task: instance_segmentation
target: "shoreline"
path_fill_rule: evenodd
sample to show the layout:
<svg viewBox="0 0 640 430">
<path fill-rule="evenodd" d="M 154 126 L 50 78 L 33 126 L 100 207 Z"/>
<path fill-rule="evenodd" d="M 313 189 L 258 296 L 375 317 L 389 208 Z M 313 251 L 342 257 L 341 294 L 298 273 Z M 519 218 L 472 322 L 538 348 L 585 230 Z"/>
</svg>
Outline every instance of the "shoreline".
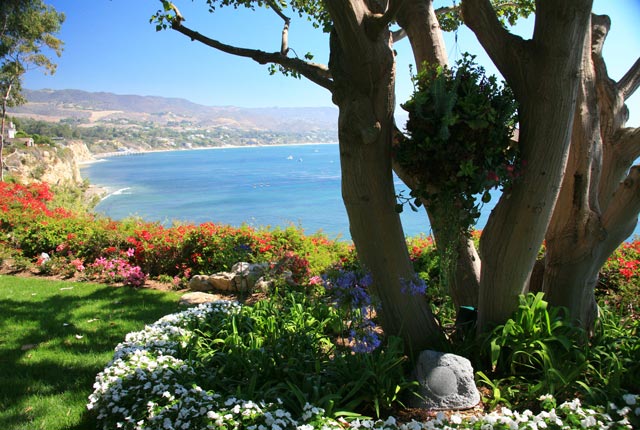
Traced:
<svg viewBox="0 0 640 430">
<path fill-rule="evenodd" d="M 212 146 L 192 148 L 172 149 L 161 149 L 141 150 L 131 151 L 113 152 L 93 154 L 94 159 L 85 161 L 79 163 L 80 166 L 90 165 L 98 162 L 107 161 L 104 159 L 121 156 L 140 155 L 150 153 L 177 152 L 189 151 L 212 150 L 233 149 L 258 148 L 306 146 L 323 145 L 336 145 L 339 143 L 337 142 L 318 142 L 296 143 L 284 144 L 262 145 L 232 145 Z"/>
</svg>

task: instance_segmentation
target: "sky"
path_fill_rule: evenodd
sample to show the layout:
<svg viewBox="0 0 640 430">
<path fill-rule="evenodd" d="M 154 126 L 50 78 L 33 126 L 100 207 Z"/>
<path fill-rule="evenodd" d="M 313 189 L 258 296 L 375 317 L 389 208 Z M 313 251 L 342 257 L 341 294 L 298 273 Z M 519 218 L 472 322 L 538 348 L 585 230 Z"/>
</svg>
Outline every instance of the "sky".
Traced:
<svg viewBox="0 0 640 430">
<path fill-rule="evenodd" d="M 157 32 L 149 20 L 160 6 L 158 0 L 44 0 L 67 17 L 58 36 L 64 41 L 63 55 L 55 60 L 58 66 L 55 75 L 45 75 L 42 70 L 30 70 L 25 77 L 24 87 L 30 89 L 78 89 L 87 91 L 183 98 L 200 104 L 212 106 L 271 107 L 333 106 L 328 91 L 304 79 L 269 75 L 267 67 L 249 59 L 230 56 L 195 42 L 172 30 Z M 186 19 L 185 25 L 210 37 L 234 45 L 271 51 L 279 51 L 282 22 L 272 11 L 262 10 L 254 12 L 244 9 L 223 8 L 209 14 L 204 0 L 174 0 Z M 594 13 L 610 15 L 612 27 L 606 42 L 604 54 L 610 77 L 618 81 L 640 55 L 640 0 L 594 0 Z M 290 27 L 289 44 L 301 58 L 307 52 L 314 54 L 314 61 L 325 64 L 328 60 L 328 36 L 315 29 L 306 20 L 294 19 Z M 451 62 L 460 59 L 464 51 L 474 54 L 489 73 L 498 73 L 469 29 L 463 28 L 456 34 L 446 34 L 445 38 Z M 398 103 L 406 101 L 412 93 L 410 66 L 412 59 L 409 44 L 406 39 L 394 45 L 397 52 L 397 79 L 396 94 Z M 640 126 L 640 90 L 627 102 L 631 115 L 627 126 Z M 527 39 L 532 30 L 532 18 L 516 26 L 514 31 Z M 442 0 L 435 0 L 436 7 L 452 3 Z"/>
</svg>

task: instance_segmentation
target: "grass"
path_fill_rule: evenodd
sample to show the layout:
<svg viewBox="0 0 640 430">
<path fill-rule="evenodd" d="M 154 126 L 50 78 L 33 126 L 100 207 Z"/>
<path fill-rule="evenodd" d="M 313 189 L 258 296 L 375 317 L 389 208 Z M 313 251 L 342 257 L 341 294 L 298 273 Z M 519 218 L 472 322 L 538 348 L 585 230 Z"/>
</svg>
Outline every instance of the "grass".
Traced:
<svg viewBox="0 0 640 430">
<path fill-rule="evenodd" d="M 95 377 L 113 357 L 114 347 L 130 332 L 142 329 L 144 325 L 178 309 L 178 293 L 143 289 L 121 288 L 96 284 L 66 282 L 8 276 L 0 276 L 0 428 L 8 430 L 96 429 L 96 423 L 86 411 L 87 396 L 91 393 Z"/>
</svg>

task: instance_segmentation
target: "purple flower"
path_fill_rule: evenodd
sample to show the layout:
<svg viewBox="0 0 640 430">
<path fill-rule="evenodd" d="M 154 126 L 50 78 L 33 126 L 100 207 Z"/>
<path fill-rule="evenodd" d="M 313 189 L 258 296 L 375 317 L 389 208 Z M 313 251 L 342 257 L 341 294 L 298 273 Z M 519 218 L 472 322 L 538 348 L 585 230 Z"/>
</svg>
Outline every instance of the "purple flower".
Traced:
<svg viewBox="0 0 640 430">
<path fill-rule="evenodd" d="M 410 280 L 402 279 L 400 280 L 401 284 L 401 292 L 404 294 L 408 294 L 413 296 L 420 295 L 424 295 L 426 291 L 427 286 L 424 280 L 417 275 L 413 275 L 415 276 Z"/>
<path fill-rule="evenodd" d="M 348 307 L 354 309 L 363 309 L 371 306 L 371 298 L 366 288 L 371 284 L 371 276 L 367 274 L 359 278 L 354 272 L 348 272 L 342 272 L 334 279 L 326 279 L 325 281 L 328 288 L 333 294 L 336 299 L 336 303 L 338 307 Z"/>
<path fill-rule="evenodd" d="M 349 332 L 349 343 L 350 341 L 352 351 L 356 353 L 370 353 L 377 349 L 381 344 L 380 338 L 375 330 L 375 324 L 370 320 L 366 319 L 362 321 L 360 326 L 356 328 L 352 328 Z"/>
</svg>

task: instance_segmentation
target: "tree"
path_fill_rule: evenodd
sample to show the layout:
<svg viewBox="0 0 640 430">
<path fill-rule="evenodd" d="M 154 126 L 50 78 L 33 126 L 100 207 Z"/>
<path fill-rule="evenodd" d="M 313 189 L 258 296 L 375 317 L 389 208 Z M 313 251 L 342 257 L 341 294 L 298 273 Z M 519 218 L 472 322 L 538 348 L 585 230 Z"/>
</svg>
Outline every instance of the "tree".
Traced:
<svg viewBox="0 0 640 430">
<path fill-rule="evenodd" d="M 640 210 L 640 166 L 634 164 L 640 155 L 640 128 L 624 128 L 629 114 L 624 103 L 640 85 L 640 58 L 617 83 L 610 79 L 602 55 L 602 49 L 611 25 L 610 19 L 603 15 L 591 15 L 591 32 L 585 41 L 578 95 L 568 160 L 559 196 L 546 236 L 546 253 L 544 261 L 543 288 L 551 304 L 567 307 L 574 319 L 581 321 L 585 328 L 590 328 L 597 315 L 594 291 L 598 278 L 598 271 L 608 257 L 634 230 Z"/>
<path fill-rule="evenodd" d="M 6 108 L 24 103 L 21 84 L 24 73 L 31 68 L 43 67 L 46 72 L 55 73 L 55 66 L 45 51 L 50 50 L 58 56 L 62 53 L 62 42 L 54 35 L 59 31 L 65 15 L 57 13 L 53 7 L 44 4 L 42 0 L 4 0 L 0 5 L 0 90 L 2 94 L 2 103 L 0 133 L 0 180 L 4 180 L 4 166 L 2 158 L 2 151 L 4 144 L 6 113 Z"/>
<path fill-rule="evenodd" d="M 507 2 L 483 0 L 464 0 L 460 6 L 435 10 L 431 0 L 326 0 L 292 1 L 207 0 L 210 12 L 221 6 L 267 7 L 284 23 L 279 52 L 267 52 L 228 45 L 193 30 L 184 24 L 184 18 L 173 3 L 162 0 L 163 8 L 153 17 L 158 29 L 170 28 L 190 38 L 227 53 L 250 58 L 261 64 L 272 63 L 286 73 L 305 77 L 330 91 L 334 102 L 339 108 L 339 138 L 342 172 L 342 193 L 349 218 L 352 237 L 364 265 L 372 272 L 375 292 L 381 303 L 381 321 L 386 333 L 401 336 L 410 350 L 418 351 L 442 339 L 442 332 L 423 297 L 406 293 L 422 287 L 411 266 L 399 217 L 395 210 L 396 202 L 392 179 L 392 166 L 412 189 L 416 186 L 415 179 L 392 157 L 394 145 L 404 138 L 394 123 L 395 62 L 393 44 L 405 35 L 411 44 L 416 66 L 420 71 L 426 63 L 447 66 L 447 61 L 439 18 L 449 27 L 462 19 L 472 29 L 512 89 L 519 108 L 519 128 L 518 149 L 527 166 L 523 175 L 499 201 L 481 237 L 479 255 L 468 237 L 461 235 L 453 239 L 459 251 L 452 275 L 451 290 L 457 302 L 479 304 L 479 330 L 505 320 L 518 306 L 518 295 L 527 290 L 539 250 L 554 212 L 566 171 L 569 151 L 576 143 L 571 138 L 581 85 L 587 79 L 582 70 L 585 41 L 589 40 L 591 0 L 548 0 Z M 327 67 L 289 56 L 288 31 L 291 21 L 285 13 L 286 7 L 313 20 L 318 27 L 330 32 L 331 58 Z M 525 40 L 510 33 L 499 18 L 512 23 L 519 14 L 526 14 L 535 10 L 535 29 L 531 40 Z M 447 216 L 425 198 L 425 204 L 437 241 Z M 546 288 L 552 298 L 559 289 L 547 281 Z M 603 256 L 616 240 L 625 240 L 622 233 L 602 250 Z M 547 273 L 559 264 L 550 258 Z M 591 258 L 591 269 L 601 263 L 599 259 Z M 390 26 L 395 21 L 401 28 L 393 33 Z M 626 82 L 624 92 L 634 85 Z M 635 134 L 625 132 L 626 140 Z"/>
</svg>

